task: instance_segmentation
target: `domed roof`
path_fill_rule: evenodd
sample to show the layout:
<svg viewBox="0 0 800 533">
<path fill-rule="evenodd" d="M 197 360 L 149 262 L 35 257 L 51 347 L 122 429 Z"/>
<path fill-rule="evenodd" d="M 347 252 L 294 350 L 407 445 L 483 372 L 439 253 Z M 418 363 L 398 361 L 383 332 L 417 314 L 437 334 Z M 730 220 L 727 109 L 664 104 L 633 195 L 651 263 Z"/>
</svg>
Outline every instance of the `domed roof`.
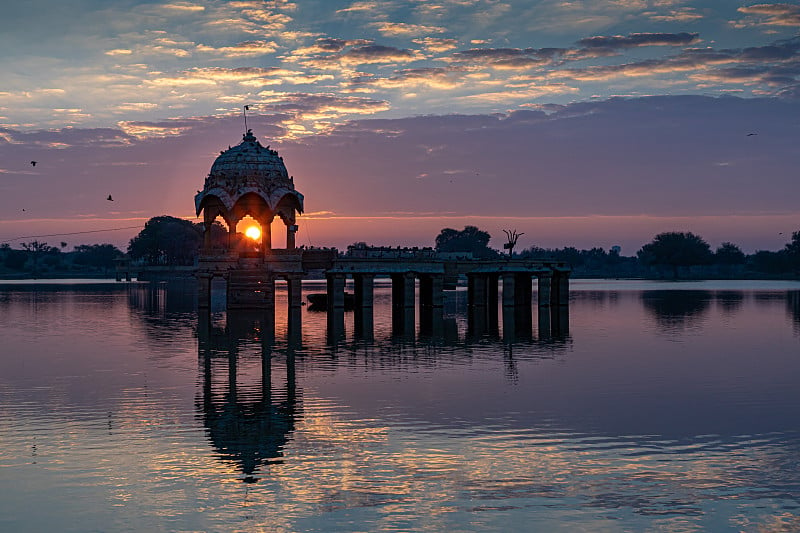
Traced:
<svg viewBox="0 0 800 533">
<path fill-rule="evenodd" d="M 222 152 L 216 159 L 211 168 L 209 176 L 211 181 L 233 179 L 243 184 L 247 182 L 253 182 L 252 185 L 285 184 L 290 181 L 287 170 L 277 151 L 263 147 L 253 134 L 252 130 L 248 130 L 240 144 Z"/>
<path fill-rule="evenodd" d="M 198 215 L 203 208 L 204 198 L 212 196 L 220 200 L 228 210 L 232 209 L 238 199 L 246 194 L 254 193 L 261 197 L 271 209 L 275 209 L 280 201 L 287 195 L 294 196 L 298 211 L 302 212 L 303 195 L 294 189 L 293 178 L 289 176 L 283 160 L 275 150 L 262 146 L 249 129 L 240 144 L 221 152 L 214 162 L 205 181 L 203 191 L 199 191 L 195 198 L 196 208 Z"/>
</svg>

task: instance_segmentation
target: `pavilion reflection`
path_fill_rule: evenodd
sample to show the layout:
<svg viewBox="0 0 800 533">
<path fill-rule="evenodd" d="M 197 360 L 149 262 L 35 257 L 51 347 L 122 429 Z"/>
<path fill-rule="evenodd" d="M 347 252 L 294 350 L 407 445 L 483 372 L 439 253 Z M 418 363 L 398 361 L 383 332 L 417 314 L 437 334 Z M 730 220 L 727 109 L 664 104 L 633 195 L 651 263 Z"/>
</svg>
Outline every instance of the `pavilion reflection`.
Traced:
<svg viewBox="0 0 800 533">
<path fill-rule="evenodd" d="M 264 465 L 282 462 L 283 450 L 294 430 L 299 408 L 295 369 L 295 344 L 290 330 L 285 351 L 285 385 L 281 388 L 273 388 L 273 368 L 277 354 L 274 345 L 274 321 L 267 314 L 257 311 L 227 311 L 224 324 L 213 323 L 211 313 L 200 312 L 197 326 L 199 362 L 202 373 L 202 386 L 196 402 L 197 415 L 206 429 L 211 445 L 222 461 L 235 464 L 243 476 L 243 482 L 257 482 L 256 475 Z M 253 362 L 260 363 L 260 373 L 256 384 L 245 385 L 249 368 Z M 217 378 L 222 373 L 227 379 L 221 383 Z"/>
</svg>

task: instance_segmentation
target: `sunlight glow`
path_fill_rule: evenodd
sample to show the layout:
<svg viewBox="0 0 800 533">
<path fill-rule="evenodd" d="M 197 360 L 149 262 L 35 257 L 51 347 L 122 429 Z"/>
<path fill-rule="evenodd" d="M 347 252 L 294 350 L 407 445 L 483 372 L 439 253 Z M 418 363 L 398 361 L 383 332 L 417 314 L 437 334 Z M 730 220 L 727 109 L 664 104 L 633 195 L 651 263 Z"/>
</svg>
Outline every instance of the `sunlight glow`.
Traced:
<svg viewBox="0 0 800 533">
<path fill-rule="evenodd" d="M 259 228 L 255 226 L 251 226 L 246 229 L 245 234 L 248 237 L 253 240 L 257 240 L 261 237 L 261 232 Z"/>
</svg>

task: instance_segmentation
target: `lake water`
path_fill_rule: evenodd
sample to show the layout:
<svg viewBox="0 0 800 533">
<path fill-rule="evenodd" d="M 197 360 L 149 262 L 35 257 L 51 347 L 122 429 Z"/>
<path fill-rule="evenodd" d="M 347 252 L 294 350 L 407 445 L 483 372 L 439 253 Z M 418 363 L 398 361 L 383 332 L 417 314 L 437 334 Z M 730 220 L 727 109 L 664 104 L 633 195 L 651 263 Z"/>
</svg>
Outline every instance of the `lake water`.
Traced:
<svg viewBox="0 0 800 533">
<path fill-rule="evenodd" d="M 192 287 L 103 283 L 5 283 L 0 286 L 0 531 L 800 531 L 800 282 L 671 283 L 573 280 L 568 322 L 548 332 L 535 311 L 530 333 L 510 335 L 502 326 L 470 331 L 463 291 L 448 295 L 443 327 L 433 335 L 392 335 L 390 288 L 376 287 L 374 333 L 364 338 L 354 336 L 354 314 L 345 314 L 345 336 L 328 335 L 326 314 L 303 309 L 301 332 L 288 330 L 285 293 L 278 291 L 275 332 L 255 313 L 226 314 L 218 299 L 209 317 L 198 317 Z M 308 284 L 303 292 L 318 292 L 322 285 Z"/>
</svg>

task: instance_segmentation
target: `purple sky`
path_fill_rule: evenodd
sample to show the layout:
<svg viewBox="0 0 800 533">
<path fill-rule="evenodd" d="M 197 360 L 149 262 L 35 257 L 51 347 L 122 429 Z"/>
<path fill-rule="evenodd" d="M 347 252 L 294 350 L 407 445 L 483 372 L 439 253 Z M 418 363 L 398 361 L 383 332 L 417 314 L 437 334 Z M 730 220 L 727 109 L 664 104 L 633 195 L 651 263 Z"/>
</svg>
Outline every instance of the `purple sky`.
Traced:
<svg viewBox="0 0 800 533">
<path fill-rule="evenodd" d="M 250 126 L 263 144 L 278 149 L 306 202 L 306 214 L 299 219 L 298 244 L 343 247 L 355 241 L 386 245 L 431 245 L 440 228 L 476 225 L 493 235 L 492 246 L 501 247 L 504 228 L 523 231 L 519 246 L 620 246 L 630 255 L 660 231 L 697 232 L 713 246 L 730 240 L 748 251 L 781 248 L 800 226 L 798 167 L 800 156 L 800 5 L 678 0 L 604 0 L 593 2 L 470 0 L 360 2 L 278 1 L 115 2 L 112 6 L 92 0 L 69 3 L 33 0 L 31 5 L 10 5 L 0 25 L 0 242 L 39 235 L 50 244 L 110 242 L 123 248 L 149 217 L 166 214 L 194 219 L 193 198 L 219 151 L 239 142 L 243 130 L 241 106 L 251 104 Z M 125 228 L 63 237 L 53 234 Z M 275 225 L 276 246 L 282 243 L 281 230 Z"/>
</svg>

